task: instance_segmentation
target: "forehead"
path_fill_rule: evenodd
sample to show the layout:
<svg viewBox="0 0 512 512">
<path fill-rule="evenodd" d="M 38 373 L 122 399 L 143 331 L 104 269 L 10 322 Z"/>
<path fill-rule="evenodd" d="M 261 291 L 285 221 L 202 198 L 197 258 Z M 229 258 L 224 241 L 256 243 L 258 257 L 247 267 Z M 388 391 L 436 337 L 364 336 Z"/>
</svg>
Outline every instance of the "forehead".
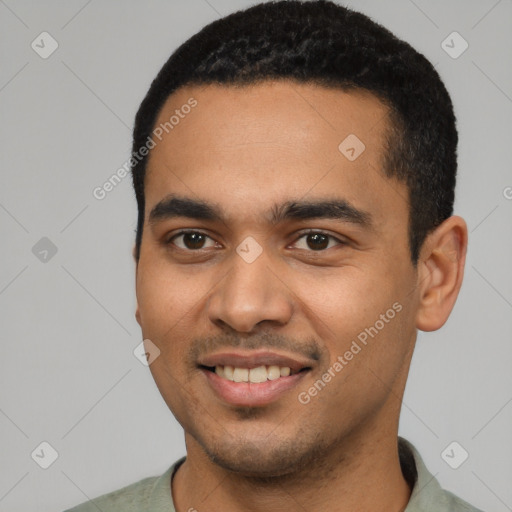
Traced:
<svg viewBox="0 0 512 512">
<path fill-rule="evenodd" d="M 267 211 L 269 205 L 284 202 L 287 198 L 332 196 L 339 192 L 340 197 L 363 209 L 385 210 L 390 200 L 395 202 L 401 197 L 406 208 L 406 195 L 404 185 L 384 176 L 383 170 L 388 124 L 388 110 L 373 94 L 360 90 L 345 91 L 314 85 L 277 81 L 245 86 L 206 85 L 181 88 L 170 96 L 161 110 L 155 125 L 159 137 L 153 137 L 156 144 L 150 153 L 146 177 L 146 209 L 150 208 L 167 194 L 174 193 L 219 201 L 227 211 L 231 207 L 240 211 Z M 383 180 L 388 180 L 388 186 L 383 186 Z"/>
<path fill-rule="evenodd" d="M 246 86 L 211 85 L 186 87 L 178 90 L 167 99 L 157 118 L 155 127 L 161 131 L 161 138 L 174 145 L 185 143 L 182 148 L 185 152 L 192 137 L 196 136 L 195 148 L 210 146 L 227 150 L 234 145 L 272 143 L 291 148 L 298 157 L 317 156 L 332 140 L 341 142 L 347 135 L 354 135 L 364 142 L 370 154 L 377 156 L 381 151 L 388 125 L 388 108 L 370 92 L 360 89 L 347 91 L 310 84 L 301 84 L 283 80 L 279 81 L 268 81 Z"/>
</svg>

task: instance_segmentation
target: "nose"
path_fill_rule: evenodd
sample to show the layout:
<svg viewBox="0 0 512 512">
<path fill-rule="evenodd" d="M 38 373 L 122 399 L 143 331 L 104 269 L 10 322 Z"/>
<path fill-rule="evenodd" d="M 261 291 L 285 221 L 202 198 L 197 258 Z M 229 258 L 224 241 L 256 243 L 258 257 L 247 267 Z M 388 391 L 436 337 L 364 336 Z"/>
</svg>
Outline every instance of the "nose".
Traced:
<svg viewBox="0 0 512 512">
<path fill-rule="evenodd" d="M 233 263 L 231 268 L 210 296 L 208 304 L 208 315 L 211 322 L 220 327 L 228 326 L 238 332 L 250 333 L 262 327 L 272 326 L 277 327 L 284 326 L 289 322 L 293 312 L 292 293 L 285 283 L 277 277 L 278 273 L 271 268 L 269 259 L 265 255 L 265 251 L 254 262 L 248 263 L 237 254 L 233 254 Z"/>
</svg>

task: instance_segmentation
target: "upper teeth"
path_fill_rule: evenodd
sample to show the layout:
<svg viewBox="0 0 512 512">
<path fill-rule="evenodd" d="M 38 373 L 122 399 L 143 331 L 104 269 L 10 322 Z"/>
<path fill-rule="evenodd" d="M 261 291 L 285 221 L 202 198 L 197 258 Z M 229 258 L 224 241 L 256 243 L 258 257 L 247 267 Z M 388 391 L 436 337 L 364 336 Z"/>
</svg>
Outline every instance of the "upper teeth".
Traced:
<svg viewBox="0 0 512 512">
<path fill-rule="evenodd" d="M 225 365 L 227 366 L 215 366 L 215 373 L 222 378 L 236 382 L 242 382 L 261 383 L 270 380 L 274 380 L 280 377 L 285 377 L 290 375 L 291 371 L 290 367 L 280 367 L 275 365 L 267 366 L 261 366 L 250 369 Z"/>
</svg>

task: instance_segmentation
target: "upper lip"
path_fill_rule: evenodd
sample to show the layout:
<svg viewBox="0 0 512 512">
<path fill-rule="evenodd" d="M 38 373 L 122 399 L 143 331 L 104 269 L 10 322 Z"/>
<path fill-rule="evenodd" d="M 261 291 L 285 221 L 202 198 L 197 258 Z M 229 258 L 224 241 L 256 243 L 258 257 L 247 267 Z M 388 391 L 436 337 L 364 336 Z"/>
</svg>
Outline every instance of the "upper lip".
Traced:
<svg viewBox="0 0 512 512">
<path fill-rule="evenodd" d="M 270 366 L 289 367 L 294 374 L 305 368 L 311 368 L 311 360 L 299 356 L 295 356 L 264 350 L 237 351 L 233 351 L 220 352 L 204 356 L 198 359 L 198 365 L 207 367 L 224 366 L 230 366 L 244 368 L 255 368 L 261 366 Z"/>
</svg>

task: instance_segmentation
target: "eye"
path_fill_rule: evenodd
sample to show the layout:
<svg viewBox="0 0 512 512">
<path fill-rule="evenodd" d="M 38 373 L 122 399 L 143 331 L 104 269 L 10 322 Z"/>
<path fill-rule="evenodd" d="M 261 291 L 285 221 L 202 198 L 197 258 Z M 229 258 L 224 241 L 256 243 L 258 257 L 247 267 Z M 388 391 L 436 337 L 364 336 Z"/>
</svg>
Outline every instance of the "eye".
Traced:
<svg viewBox="0 0 512 512">
<path fill-rule="evenodd" d="M 176 245 L 179 248 L 185 250 L 198 250 L 216 246 L 215 245 L 215 241 L 205 234 L 201 232 L 195 231 L 181 231 L 175 235 L 170 238 L 167 243 Z M 210 241 L 210 245 L 205 245 L 208 240 Z"/>
<path fill-rule="evenodd" d="M 294 244 L 296 247 L 299 241 L 303 240 L 304 242 L 303 246 L 297 248 L 302 249 L 317 251 L 322 251 L 330 248 L 334 245 L 345 245 L 345 242 L 331 235 L 321 232 L 314 231 L 310 231 L 300 236 Z"/>
</svg>

